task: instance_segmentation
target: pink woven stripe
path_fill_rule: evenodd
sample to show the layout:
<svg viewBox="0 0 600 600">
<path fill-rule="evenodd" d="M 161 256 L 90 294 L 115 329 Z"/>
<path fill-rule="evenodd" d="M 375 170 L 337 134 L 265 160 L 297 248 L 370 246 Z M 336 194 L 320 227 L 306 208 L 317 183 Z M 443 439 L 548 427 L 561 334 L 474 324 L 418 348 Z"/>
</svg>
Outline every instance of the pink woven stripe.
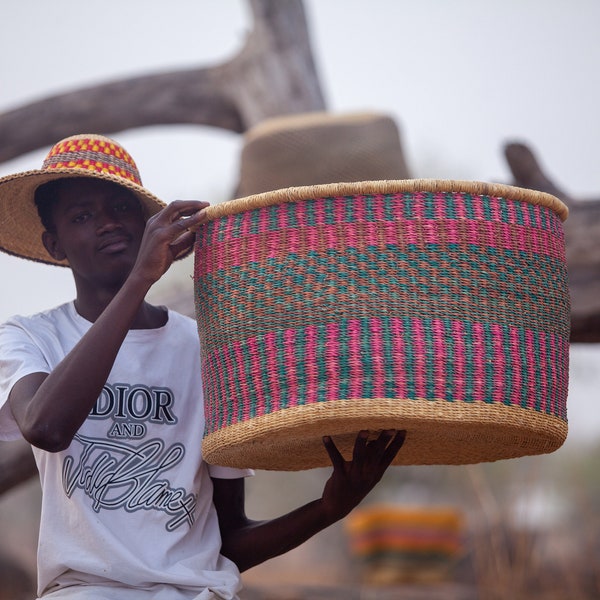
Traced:
<svg viewBox="0 0 600 600">
<path fill-rule="evenodd" d="M 304 366 L 306 377 L 306 383 L 305 398 L 303 402 L 300 398 L 301 403 L 311 404 L 318 401 L 318 387 L 319 383 L 318 372 L 318 334 L 316 326 L 309 326 L 304 329 L 306 338 L 305 343 L 305 362 Z"/>
<path fill-rule="evenodd" d="M 492 219 L 495 221 L 501 221 L 502 219 L 500 211 L 500 203 L 497 201 L 492 201 L 488 203 L 491 210 Z"/>
<path fill-rule="evenodd" d="M 465 203 L 465 199 L 464 194 L 459 193 L 455 194 L 453 199 L 454 201 L 454 210 L 456 215 L 459 220 L 463 220 L 467 219 L 467 215 Z"/>
<path fill-rule="evenodd" d="M 548 393 L 548 374 L 546 366 L 548 364 L 547 360 L 546 345 L 547 341 L 546 338 L 547 334 L 544 332 L 539 332 L 539 345 L 540 343 L 539 352 L 540 356 L 539 361 L 541 368 L 539 369 L 540 375 L 540 392 L 541 396 L 540 411 L 545 413 L 547 409 Z"/>
<path fill-rule="evenodd" d="M 472 378 L 472 396 L 475 401 L 484 401 L 486 397 L 485 382 L 485 365 L 484 361 L 485 353 L 485 335 L 483 327 L 480 323 L 473 323 L 472 328 L 472 336 L 473 340 L 472 347 L 472 356 L 474 376 Z"/>
<path fill-rule="evenodd" d="M 424 219 L 420 221 L 421 229 L 423 233 L 423 239 L 426 244 L 439 244 L 442 240 L 441 235 L 443 235 L 443 228 L 440 228 L 440 225 L 437 221 L 429 219 Z"/>
<path fill-rule="evenodd" d="M 537 390 L 536 389 L 536 363 L 533 333 L 529 330 L 525 330 L 525 348 L 526 360 L 527 382 L 527 407 L 535 409 L 536 397 Z"/>
<path fill-rule="evenodd" d="M 383 339 L 383 334 L 380 319 L 374 318 L 369 320 L 371 355 L 372 367 L 372 393 L 375 398 L 383 398 L 385 393 L 385 377 Z"/>
<path fill-rule="evenodd" d="M 365 195 L 358 195 L 353 197 L 352 201 L 353 205 L 353 214 L 357 222 L 363 222 L 366 220 L 365 201 Z M 317 203 L 317 208 L 319 208 L 321 204 Z"/>
<path fill-rule="evenodd" d="M 256 336 L 246 340 L 246 344 L 250 358 L 251 372 L 251 382 L 256 398 L 256 415 L 262 415 L 266 413 L 266 401 L 259 355 Z"/>
<path fill-rule="evenodd" d="M 527 229 L 521 226 L 485 221 L 469 221 L 447 220 L 442 223 L 430 220 L 415 221 L 408 220 L 379 224 L 369 223 L 346 225 L 323 225 L 265 233 L 261 239 L 257 233 L 250 237 L 237 237 L 215 242 L 210 248 L 203 248 L 198 274 L 203 275 L 253 262 L 262 262 L 268 259 L 284 258 L 293 253 L 305 253 L 307 248 L 323 251 L 329 249 L 342 252 L 349 247 L 363 249 L 368 246 L 380 247 L 387 245 L 403 247 L 408 244 L 419 245 L 425 243 L 469 244 L 479 246 L 498 247 L 498 239 L 503 241 L 502 249 L 538 253 L 560 261 L 564 260 L 564 250 L 560 241 L 547 232 L 539 229 Z"/>
<path fill-rule="evenodd" d="M 298 405 L 298 383 L 297 362 L 294 360 L 289 360 L 286 365 L 287 385 L 287 391 L 288 395 L 287 399 L 286 406 L 294 406 Z M 284 332 L 283 352 L 285 356 L 293 357 L 295 355 L 296 339 L 297 334 L 295 330 L 289 329 Z"/>
<path fill-rule="evenodd" d="M 395 230 L 396 234 L 400 231 L 402 232 L 400 236 L 396 237 L 396 242 L 391 242 L 394 243 L 403 244 L 401 243 L 416 245 L 420 244 L 420 229 L 418 221 L 408 220 L 401 223 L 402 225 L 401 230 L 397 225 Z"/>
<path fill-rule="evenodd" d="M 437 399 L 445 399 L 447 394 L 446 389 L 447 357 L 447 351 L 445 345 L 445 336 L 444 327 L 442 321 L 435 318 L 432 322 L 434 349 L 434 365 L 435 369 L 434 394 Z"/>
<path fill-rule="evenodd" d="M 274 333 L 233 343 L 215 352 L 202 363 L 206 395 L 206 425 L 210 431 L 260 415 L 271 414 L 283 408 L 327 400 L 334 401 L 341 398 L 343 383 L 349 384 L 344 398 L 377 398 L 392 397 L 401 401 L 408 398 L 446 399 L 454 402 L 479 401 L 520 406 L 566 419 L 566 389 L 568 341 L 552 335 L 546 345 L 546 335 L 492 324 L 487 331 L 482 324 L 474 323 L 468 328 L 460 321 L 450 322 L 450 332 L 445 329 L 443 320 L 435 320 L 430 323 L 433 334 L 433 357 L 425 354 L 424 322 L 411 318 L 409 331 L 404 329 L 402 318 L 389 319 L 388 326 L 392 335 L 389 348 L 384 349 L 384 330 L 379 319 L 368 321 L 371 366 L 368 374 L 365 370 L 364 322 L 353 318 L 342 333 L 338 324 Z M 340 373 L 340 356 L 346 356 L 348 369 Z M 386 372 L 394 377 L 394 391 L 385 382 Z M 393 365 L 385 365 L 385 352 L 393 354 Z M 493 381 L 491 385 L 485 373 L 491 362 Z M 491 335 L 486 349 L 484 333 Z M 372 383 L 368 389 L 364 385 L 365 377 Z M 507 336 L 510 341 L 508 347 L 503 343 Z M 340 343 L 340 333 L 347 339 Z M 276 346 L 283 339 L 283 349 Z M 341 375 L 349 381 L 340 382 Z M 287 357 L 284 365 L 281 356 Z"/>
<path fill-rule="evenodd" d="M 522 393 L 522 384 L 521 363 L 522 363 L 520 347 L 520 342 L 517 329 L 511 328 L 509 333 L 510 339 L 510 351 L 512 370 L 512 398 L 520 398 Z"/>
<path fill-rule="evenodd" d="M 386 219 L 384 207 L 384 203 L 381 201 L 373 201 L 372 204 L 373 213 L 376 221 L 380 223 L 385 221 Z"/>
<path fill-rule="evenodd" d="M 424 341 L 424 333 L 423 324 L 420 319 L 411 319 L 411 332 L 414 351 L 414 366 L 415 394 L 416 398 L 427 398 L 426 377 L 427 361 L 432 359 L 427 356 Z"/>
<path fill-rule="evenodd" d="M 420 220 L 424 219 L 424 204 L 423 199 L 427 196 L 423 193 L 414 193 L 413 196 L 412 208 L 413 216 L 416 220 Z"/>
<path fill-rule="evenodd" d="M 232 346 L 235 368 L 232 375 L 236 377 L 241 389 L 241 397 L 236 397 L 227 396 L 231 401 L 230 412 L 234 415 L 242 414 L 242 421 L 249 419 L 247 399 L 250 397 L 250 391 L 248 385 L 248 379 L 244 372 L 244 351 L 241 342 L 235 342 Z M 214 358 L 210 361 L 219 364 L 219 356 L 216 361 Z M 223 351 L 226 353 L 227 349 Z"/>
<path fill-rule="evenodd" d="M 396 390 L 396 398 L 407 398 L 406 381 L 405 350 L 404 337 L 404 330 L 402 320 L 398 318 L 392 318 L 390 321 L 390 327 L 392 335 L 392 340 L 394 360 L 394 371 Z"/>
<path fill-rule="evenodd" d="M 224 348 L 219 354 L 219 359 L 216 361 L 211 361 L 218 365 L 223 363 L 227 371 L 229 384 L 230 388 L 226 389 L 226 396 L 222 396 L 228 399 L 231 411 L 236 411 L 235 415 L 240 408 L 240 404 L 247 395 L 247 389 L 243 375 L 240 370 L 242 363 L 235 359 L 235 345 Z M 239 397 L 236 388 L 231 385 L 233 379 L 242 391 L 242 397 Z M 223 406 L 223 412 L 227 409 Z M 239 348 L 239 343 L 236 344 Z M 205 398 L 205 403 L 208 401 Z"/>
<path fill-rule="evenodd" d="M 521 211 L 523 219 L 525 226 L 530 227 L 532 226 L 529 210 L 528 211 L 526 206 L 525 208 L 527 209 Z"/>
<path fill-rule="evenodd" d="M 465 397 L 465 383 L 466 377 L 465 354 L 465 339 L 464 324 L 460 321 L 452 321 L 452 329 L 454 348 L 453 356 L 454 360 L 454 388 L 453 399 L 456 401 L 464 401 Z"/>
<path fill-rule="evenodd" d="M 506 364 L 504 344 L 502 329 L 497 323 L 490 326 L 492 336 L 492 340 L 494 367 L 494 375 L 492 399 L 494 403 L 504 403 L 506 394 Z"/>
<path fill-rule="evenodd" d="M 326 346 L 325 350 L 326 362 L 326 373 L 327 379 L 326 398 L 329 402 L 340 398 L 339 364 L 340 346 L 339 342 L 340 338 L 340 332 L 338 323 L 333 322 L 326 325 Z"/>
<path fill-rule="evenodd" d="M 348 322 L 348 344 L 349 354 L 350 380 L 349 392 L 351 398 L 361 398 L 363 393 L 362 382 L 364 376 L 361 359 L 360 326 L 360 322 L 356 319 L 350 319 Z"/>
<path fill-rule="evenodd" d="M 446 202 L 444 194 L 440 193 L 436 193 L 434 197 L 436 201 L 434 207 L 436 220 L 441 220 L 439 221 L 445 220 L 446 216 Z"/>
<path fill-rule="evenodd" d="M 278 341 L 278 337 L 275 333 L 269 332 L 264 335 L 263 341 L 265 349 L 265 354 L 266 366 L 269 376 L 268 383 L 270 406 L 268 412 L 273 412 L 281 409 L 281 389 L 278 364 L 278 351 L 277 347 Z"/>
<path fill-rule="evenodd" d="M 322 234 L 321 233 L 321 226 L 308 226 L 303 229 L 305 234 L 304 249 L 318 249 L 322 247 L 322 243 L 320 242 Z M 351 229 L 351 233 L 355 234 L 355 232 Z"/>
<path fill-rule="evenodd" d="M 484 220 L 485 218 L 481 196 L 477 195 L 472 195 L 472 206 L 474 215 L 477 220 Z"/>
</svg>

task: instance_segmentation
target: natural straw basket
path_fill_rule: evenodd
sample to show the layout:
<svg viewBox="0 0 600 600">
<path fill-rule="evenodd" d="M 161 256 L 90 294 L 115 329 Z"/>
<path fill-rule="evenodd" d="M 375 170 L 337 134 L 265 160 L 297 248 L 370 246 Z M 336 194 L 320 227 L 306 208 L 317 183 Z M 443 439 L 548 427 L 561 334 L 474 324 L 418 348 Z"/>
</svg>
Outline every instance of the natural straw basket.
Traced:
<svg viewBox="0 0 600 600">
<path fill-rule="evenodd" d="M 198 230 L 194 275 L 206 408 L 206 427 L 202 450 L 208 462 L 229 466 L 295 471 L 330 464 L 321 437 L 329 434 L 348 458 L 358 430 L 407 429 L 407 437 L 395 464 L 463 464 L 555 451 L 567 437 L 566 404 L 568 377 L 569 302 L 562 221 L 567 217 L 567 207 L 552 195 L 509 186 L 461 181 L 405 180 L 344 183 L 285 189 L 230 201 L 209 208 L 209 221 Z"/>
</svg>

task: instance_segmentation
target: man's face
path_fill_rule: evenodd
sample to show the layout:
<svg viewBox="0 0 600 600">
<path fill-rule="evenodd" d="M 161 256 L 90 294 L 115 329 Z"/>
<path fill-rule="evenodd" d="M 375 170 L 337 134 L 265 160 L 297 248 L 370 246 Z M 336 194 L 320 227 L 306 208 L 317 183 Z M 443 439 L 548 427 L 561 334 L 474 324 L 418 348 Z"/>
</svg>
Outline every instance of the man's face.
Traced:
<svg viewBox="0 0 600 600">
<path fill-rule="evenodd" d="M 145 219 L 139 202 L 133 194 L 119 185 L 99 180 L 89 179 L 78 179 L 65 182 L 59 189 L 52 216 L 55 227 L 54 232 L 45 234 L 45 244 L 50 253 L 56 258 L 67 258 L 76 278 L 109 284 L 113 281 L 122 281 L 128 274 L 136 259 L 145 226 Z"/>
</svg>

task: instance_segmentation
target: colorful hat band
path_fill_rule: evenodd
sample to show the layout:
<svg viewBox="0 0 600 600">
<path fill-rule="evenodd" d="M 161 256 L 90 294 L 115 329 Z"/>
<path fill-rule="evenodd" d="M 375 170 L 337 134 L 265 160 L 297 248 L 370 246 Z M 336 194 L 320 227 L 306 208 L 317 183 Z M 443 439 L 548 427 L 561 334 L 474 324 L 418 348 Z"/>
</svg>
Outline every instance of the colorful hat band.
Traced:
<svg viewBox="0 0 600 600">
<path fill-rule="evenodd" d="M 82 137 L 80 138 L 71 138 L 55 145 L 51 150 L 43 163 L 43 169 L 62 169 L 66 168 L 83 169 L 100 173 L 119 176 L 142 186 L 141 179 L 136 165 L 133 159 L 122 147 L 112 142 L 90 137 Z"/>
</svg>

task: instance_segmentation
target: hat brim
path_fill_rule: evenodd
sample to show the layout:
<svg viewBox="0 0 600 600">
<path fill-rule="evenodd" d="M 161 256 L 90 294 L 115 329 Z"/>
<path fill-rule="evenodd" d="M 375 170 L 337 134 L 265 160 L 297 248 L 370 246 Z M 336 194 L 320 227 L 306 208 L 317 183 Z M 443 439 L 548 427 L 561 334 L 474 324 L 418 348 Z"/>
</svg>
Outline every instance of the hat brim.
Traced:
<svg viewBox="0 0 600 600">
<path fill-rule="evenodd" d="M 59 261 L 52 258 L 45 249 L 42 240 L 43 227 L 34 202 L 35 190 L 41 185 L 54 180 L 69 178 L 90 178 L 113 182 L 131 191 L 141 203 L 146 219 L 159 211 L 167 205 L 142 186 L 118 176 L 79 169 L 60 168 L 51 170 L 32 170 L 7 176 L 0 178 L 0 250 L 12 255 L 42 263 L 69 267 L 68 260 Z M 181 258 L 189 253 L 187 251 L 176 258 Z"/>
</svg>

